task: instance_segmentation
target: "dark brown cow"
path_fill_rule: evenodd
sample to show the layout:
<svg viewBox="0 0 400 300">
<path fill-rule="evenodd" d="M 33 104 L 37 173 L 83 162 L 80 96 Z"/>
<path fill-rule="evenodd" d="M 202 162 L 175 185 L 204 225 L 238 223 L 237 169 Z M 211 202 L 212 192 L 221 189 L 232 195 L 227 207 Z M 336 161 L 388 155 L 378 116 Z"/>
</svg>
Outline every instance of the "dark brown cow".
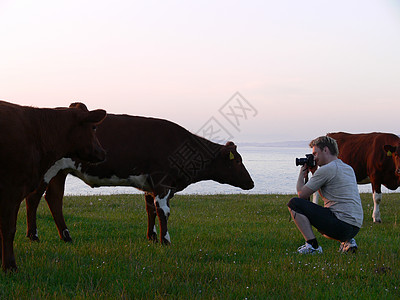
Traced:
<svg viewBox="0 0 400 300">
<path fill-rule="evenodd" d="M 184 189 L 192 183 L 204 180 L 212 180 L 246 189 L 254 188 L 254 184 L 244 165 L 234 143 L 229 142 L 225 145 L 217 144 L 195 135 L 178 125 L 166 120 L 134 116 L 109 114 L 96 132 L 99 140 L 108 153 L 106 161 L 95 166 L 86 164 L 78 160 L 66 159 L 58 163 L 54 168 L 53 173 L 54 177 L 49 183 L 45 197 L 55 220 L 60 236 L 64 241 L 72 241 L 62 213 L 62 200 L 64 192 L 64 187 L 67 174 L 71 174 L 79 178 L 92 187 L 107 186 L 133 186 L 145 192 L 146 209 L 148 216 L 147 239 L 156 241 L 155 219 L 158 215 L 161 234 L 160 239 L 163 244 L 170 244 L 170 239 L 167 228 L 167 221 L 170 214 L 169 201 L 175 193 Z M 36 212 L 39 201 L 46 188 L 44 183 L 36 192 L 27 198 L 28 222 L 27 236 L 33 240 L 37 239 Z"/>
<path fill-rule="evenodd" d="M 381 185 L 383 185 L 389 189 L 396 190 L 400 185 L 400 138 L 396 135 L 388 133 L 380 133 L 352 134 L 342 132 L 326 134 L 337 141 L 339 148 L 339 158 L 354 168 L 358 184 L 364 184 L 371 183 L 372 187 L 374 207 L 372 217 L 374 222 L 381 222 L 379 207 L 382 198 Z"/>
<path fill-rule="evenodd" d="M 17 105 L 6 102 L 0 100 L 0 224 L 2 247 L 2 267 L 4 271 L 11 270 L 17 270 L 13 248 L 13 241 L 15 236 L 17 215 L 21 201 L 31 192 L 35 190 L 50 167 L 58 160 L 63 157 L 78 157 L 83 160 L 93 162 L 99 162 L 105 160 L 105 152 L 101 147 L 95 135 L 94 126 L 103 120 L 106 114 L 105 110 L 87 111 L 79 109 L 42 109 Z"/>
</svg>

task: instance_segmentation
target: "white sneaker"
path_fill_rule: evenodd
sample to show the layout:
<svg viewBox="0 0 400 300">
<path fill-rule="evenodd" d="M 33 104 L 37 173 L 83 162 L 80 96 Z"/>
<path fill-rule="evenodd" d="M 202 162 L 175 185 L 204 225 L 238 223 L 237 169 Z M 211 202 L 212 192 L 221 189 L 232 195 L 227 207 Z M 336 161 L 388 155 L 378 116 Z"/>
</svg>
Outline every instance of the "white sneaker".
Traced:
<svg viewBox="0 0 400 300">
<path fill-rule="evenodd" d="M 351 239 L 345 242 L 342 242 L 339 248 L 339 252 L 344 253 L 355 253 L 357 251 L 358 247 L 354 238 Z"/>
<path fill-rule="evenodd" d="M 316 249 L 311 246 L 311 245 L 306 242 L 305 244 L 297 249 L 297 252 L 301 254 L 313 254 L 317 253 L 319 254 L 323 252 L 322 249 L 322 247 L 320 246 Z"/>
</svg>

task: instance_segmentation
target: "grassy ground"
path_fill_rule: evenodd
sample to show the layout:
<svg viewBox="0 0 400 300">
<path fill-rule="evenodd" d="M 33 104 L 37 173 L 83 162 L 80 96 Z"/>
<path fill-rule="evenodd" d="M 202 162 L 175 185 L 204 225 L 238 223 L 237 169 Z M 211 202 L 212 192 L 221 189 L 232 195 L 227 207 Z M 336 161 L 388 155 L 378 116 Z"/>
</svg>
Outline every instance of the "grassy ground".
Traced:
<svg viewBox="0 0 400 300">
<path fill-rule="evenodd" d="M 365 219 L 362 229 L 356 238 L 359 248 L 357 255 L 338 254 L 339 243 L 317 235 L 325 253 L 314 256 L 301 256 L 294 252 L 304 242 L 293 222 L 289 222 L 289 214 L 285 206 L 291 195 L 249 195 L 175 196 L 171 203 L 171 215 L 168 226 L 173 245 L 166 247 L 146 241 L 146 216 L 143 195 L 131 195 L 66 197 L 64 201 L 64 212 L 74 243 L 66 244 L 59 239 L 52 217 L 44 201 L 39 205 L 38 220 L 40 243 L 30 243 L 26 237 L 25 206 L 21 206 L 16 237 L 14 244 L 19 272 L 14 274 L 0 274 L 0 298 L 52 298 L 103 299 L 107 298 L 152 299 L 261 299 L 269 298 L 326 299 L 352 298 L 373 299 L 381 298 L 388 299 L 400 298 L 400 236 L 399 223 L 400 209 L 399 194 L 385 194 L 381 206 L 383 224 L 372 224 L 372 200 L 370 194 L 362 194 Z"/>
</svg>

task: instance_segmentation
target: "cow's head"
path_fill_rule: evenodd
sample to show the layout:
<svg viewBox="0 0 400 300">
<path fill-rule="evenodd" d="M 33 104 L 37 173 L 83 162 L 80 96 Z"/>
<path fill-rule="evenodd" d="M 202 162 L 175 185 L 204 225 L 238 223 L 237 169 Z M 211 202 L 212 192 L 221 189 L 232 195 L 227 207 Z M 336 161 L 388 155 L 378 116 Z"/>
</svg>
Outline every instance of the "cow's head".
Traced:
<svg viewBox="0 0 400 300">
<path fill-rule="evenodd" d="M 391 157 L 394 163 L 395 167 L 395 172 L 397 176 L 400 176 L 400 144 L 396 145 L 398 146 L 386 145 L 385 144 L 384 149 L 386 153 L 386 156 Z"/>
<path fill-rule="evenodd" d="M 68 138 L 70 149 L 69 156 L 77 158 L 88 162 L 95 163 L 101 162 L 105 160 L 106 155 L 105 151 L 100 144 L 96 136 L 96 126 L 102 122 L 106 116 L 106 112 L 100 109 L 91 111 L 88 110 L 85 104 L 81 103 L 74 103 L 69 105 L 75 116 L 74 125 L 71 129 Z"/>
<path fill-rule="evenodd" d="M 227 142 L 226 145 L 222 147 L 215 161 L 215 170 L 214 174 L 216 176 L 214 180 L 220 183 L 224 183 L 239 187 L 245 190 L 253 189 L 254 183 L 243 163 L 241 155 L 237 151 L 237 146 L 232 142 Z"/>
</svg>

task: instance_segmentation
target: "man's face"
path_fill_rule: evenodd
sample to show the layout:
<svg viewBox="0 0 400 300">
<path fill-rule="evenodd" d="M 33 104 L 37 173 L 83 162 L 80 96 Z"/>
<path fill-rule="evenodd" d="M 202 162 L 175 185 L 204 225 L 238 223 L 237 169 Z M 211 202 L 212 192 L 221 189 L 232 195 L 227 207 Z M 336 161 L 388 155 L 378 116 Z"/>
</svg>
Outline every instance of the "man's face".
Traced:
<svg viewBox="0 0 400 300">
<path fill-rule="evenodd" d="M 327 154 L 329 150 L 326 146 L 322 151 L 319 147 L 315 146 L 312 148 L 312 152 L 315 161 L 318 166 L 322 166 L 326 164 L 327 162 Z"/>
</svg>

